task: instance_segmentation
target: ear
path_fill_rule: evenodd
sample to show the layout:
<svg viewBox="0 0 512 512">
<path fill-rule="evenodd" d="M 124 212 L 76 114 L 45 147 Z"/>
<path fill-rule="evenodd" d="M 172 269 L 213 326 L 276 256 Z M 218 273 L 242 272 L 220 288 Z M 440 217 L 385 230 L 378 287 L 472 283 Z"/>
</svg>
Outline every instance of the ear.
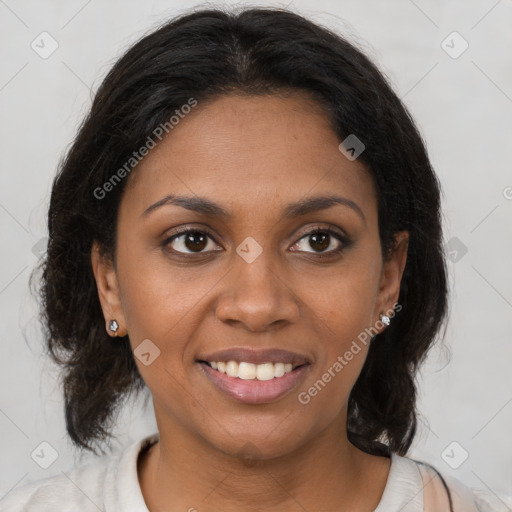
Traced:
<svg viewBox="0 0 512 512">
<path fill-rule="evenodd" d="M 402 231 L 395 234 L 395 241 L 393 249 L 385 261 L 383 266 L 380 285 L 376 307 L 374 323 L 380 319 L 380 313 L 388 315 L 393 312 L 393 307 L 398 301 L 402 276 L 406 263 L 409 238 L 409 233 L 406 231 Z"/>
<path fill-rule="evenodd" d="M 94 242 L 91 251 L 91 264 L 97 287 L 99 298 L 106 324 L 106 329 L 109 335 L 114 336 L 124 336 L 127 334 L 125 318 L 120 297 L 117 275 L 112 260 L 104 255 L 101 251 L 97 242 Z M 109 324 L 111 320 L 115 320 L 118 325 L 117 335 L 109 330 Z"/>
</svg>

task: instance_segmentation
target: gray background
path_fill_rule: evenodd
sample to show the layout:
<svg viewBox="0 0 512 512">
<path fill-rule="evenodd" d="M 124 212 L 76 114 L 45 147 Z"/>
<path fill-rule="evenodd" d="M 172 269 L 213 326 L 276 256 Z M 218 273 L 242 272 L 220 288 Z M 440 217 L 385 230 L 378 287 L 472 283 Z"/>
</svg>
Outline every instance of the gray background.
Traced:
<svg viewBox="0 0 512 512">
<path fill-rule="evenodd" d="M 356 40 L 388 76 L 420 126 L 444 190 L 445 239 L 450 249 L 451 316 L 445 347 L 433 350 L 419 378 L 421 423 L 411 456 L 431 462 L 444 473 L 473 486 L 512 494 L 512 391 L 511 362 L 512 274 L 510 265 L 512 250 L 512 69 L 510 65 L 512 8 L 511 0 L 445 1 L 405 0 L 381 1 L 318 0 L 284 3 L 264 2 L 257 5 L 288 6 Z M 40 255 L 51 182 L 59 160 L 71 142 L 101 79 L 126 47 L 161 22 L 198 4 L 172 1 L 30 1 L 0 0 L 0 97 L 1 140 L 0 219 L 1 233 L 0 298 L 1 352 L 0 423 L 0 497 L 15 486 L 55 474 L 89 458 L 78 459 L 65 434 L 61 397 L 56 369 L 42 356 L 40 330 L 36 320 L 36 304 L 29 291 L 28 278 Z M 141 401 L 123 410 L 118 421 L 119 448 L 156 428 L 151 405 L 144 411 Z M 31 452 L 53 454 L 42 442 L 48 442 L 59 456 L 47 470 L 38 466 L 31 457 Z M 46 30 L 58 44 L 57 51 L 43 59 L 39 53 L 51 50 L 52 40 L 39 34 Z"/>
</svg>

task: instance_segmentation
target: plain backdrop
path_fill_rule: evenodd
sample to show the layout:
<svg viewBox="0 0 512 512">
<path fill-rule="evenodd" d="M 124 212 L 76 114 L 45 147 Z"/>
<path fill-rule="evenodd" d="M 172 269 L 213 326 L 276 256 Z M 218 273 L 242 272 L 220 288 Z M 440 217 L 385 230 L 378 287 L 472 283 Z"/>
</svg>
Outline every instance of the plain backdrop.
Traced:
<svg viewBox="0 0 512 512">
<path fill-rule="evenodd" d="M 468 485 L 512 494 L 512 264 L 512 68 L 509 61 L 512 48 L 512 5 L 509 0 L 437 1 L 415 0 L 362 1 L 338 0 L 297 0 L 289 3 L 263 2 L 253 5 L 289 7 L 355 40 L 384 71 L 418 123 L 443 187 L 445 238 L 449 251 L 451 317 L 444 346 L 433 350 L 419 378 L 421 425 L 410 456 L 432 463 L 445 474 L 455 476 Z M 0 370 L 0 496 L 18 485 L 55 474 L 87 459 L 79 459 L 65 433 L 61 390 L 54 366 L 44 357 L 36 303 L 29 290 L 28 279 L 44 248 L 46 232 L 45 219 L 52 179 L 60 158 L 69 146 L 102 78 L 127 46 L 164 21 L 199 4 L 189 2 L 163 1 L 28 1 L 0 0 L 0 116 L 1 122 L 0 235 Z M 118 420 L 116 450 L 156 429 L 152 406 L 144 409 L 141 401 L 123 409 Z M 37 452 L 55 453 L 56 460 L 45 470 L 37 462 Z M 205 5 L 248 5 L 229 3 Z"/>
</svg>

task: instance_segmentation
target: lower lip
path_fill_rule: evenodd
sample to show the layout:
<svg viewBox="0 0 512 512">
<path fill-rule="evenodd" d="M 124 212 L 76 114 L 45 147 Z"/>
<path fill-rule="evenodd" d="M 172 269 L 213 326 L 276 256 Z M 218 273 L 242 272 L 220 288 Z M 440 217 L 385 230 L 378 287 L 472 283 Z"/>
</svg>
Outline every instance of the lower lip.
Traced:
<svg viewBox="0 0 512 512">
<path fill-rule="evenodd" d="M 247 380 L 231 377 L 212 368 L 206 363 L 198 362 L 204 373 L 215 386 L 228 395 L 238 401 L 249 404 L 259 404 L 272 402 L 280 398 L 289 392 L 299 384 L 305 377 L 310 365 L 308 364 L 301 366 L 290 372 L 283 375 L 282 377 L 274 378 L 270 380 L 262 381 L 255 379 L 251 380 Z"/>
</svg>

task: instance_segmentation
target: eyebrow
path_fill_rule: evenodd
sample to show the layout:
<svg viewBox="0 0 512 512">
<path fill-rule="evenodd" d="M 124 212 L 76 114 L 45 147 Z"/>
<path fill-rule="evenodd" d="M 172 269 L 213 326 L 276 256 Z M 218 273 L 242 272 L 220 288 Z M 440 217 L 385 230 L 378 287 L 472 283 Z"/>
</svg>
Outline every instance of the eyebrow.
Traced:
<svg viewBox="0 0 512 512">
<path fill-rule="evenodd" d="M 309 197 L 287 205 L 284 207 L 282 218 L 290 219 L 329 208 L 336 205 L 342 205 L 350 208 L 358 214 L 366 224 L 366 219 L 360 207 L 353 201 L 347 198 L 335 195 L 329 195 L 327 196 L 319 196 Z M 175 205 L 197 213 L 228 219 L 233 217 L 232 213 L 222 207 L 209 199 L 197 196 L 191 197 L 185 196 L 167 195 L 147 208 L 141 215 L 144 217 L 159 208 L 166 205 Z"/>
</svg>

